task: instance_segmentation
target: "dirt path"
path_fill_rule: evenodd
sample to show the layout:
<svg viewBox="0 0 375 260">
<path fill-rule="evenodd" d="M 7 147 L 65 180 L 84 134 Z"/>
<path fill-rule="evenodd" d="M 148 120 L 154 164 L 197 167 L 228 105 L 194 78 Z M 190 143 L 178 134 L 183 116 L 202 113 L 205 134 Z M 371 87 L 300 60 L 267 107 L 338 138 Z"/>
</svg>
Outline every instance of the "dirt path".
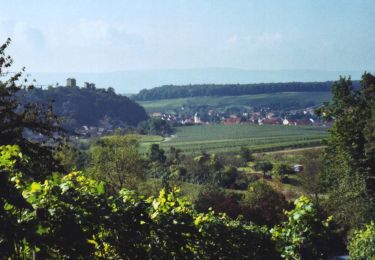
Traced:
<svg viewBox="0 0 375 260">
<path fill-rule="evenodd" d="M 270 154 L 287 153 L 300 152 L 310 150 L 316 150 L 324 148 L 326 146 L 319 146 L 315 147 L 309 147 L 301 148 L 291 149 L 287 149 L 275 151 L 268 152 L 254 153 L 255 154 Z"/>
<path fill-rule="evenodd" d="M 176 137 L 176 135 L 172 135 L 168 137 L 167 138 L 166 136 L 162 142 L 166 142 L 171 140 L 171 139 Z"/>
</svg>

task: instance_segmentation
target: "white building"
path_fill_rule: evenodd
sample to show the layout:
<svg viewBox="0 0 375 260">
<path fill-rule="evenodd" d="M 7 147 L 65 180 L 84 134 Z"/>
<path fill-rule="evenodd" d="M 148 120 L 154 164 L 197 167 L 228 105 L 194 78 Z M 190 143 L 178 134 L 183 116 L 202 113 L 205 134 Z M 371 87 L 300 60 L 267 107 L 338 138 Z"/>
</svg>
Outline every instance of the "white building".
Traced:
<svg viewBox="0 0 375 260">
<path fill-rule="evenodd" d="M 196 112 L 194 116 L 194 124 L 200 124 L 201 122 L 198 112 Z"/>
</svg>

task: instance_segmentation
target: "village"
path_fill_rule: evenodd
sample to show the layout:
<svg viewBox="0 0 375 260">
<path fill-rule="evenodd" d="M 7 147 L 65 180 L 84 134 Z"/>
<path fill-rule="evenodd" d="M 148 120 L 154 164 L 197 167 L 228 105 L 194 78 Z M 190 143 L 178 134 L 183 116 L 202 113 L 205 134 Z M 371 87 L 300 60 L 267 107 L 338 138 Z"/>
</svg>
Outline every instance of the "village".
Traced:
<svg viewBox="0 0 375 260">
<path fill-rule="evenodd" d="M 209 109 L 206 113 L 205 111 L 201 112 L 179 114 L 175 113 L 169 113 L 153 112 L 148 114 L 152 118 L 156 118 L 170 122 L 177 126 L 207 124 L 222 124 L 226 125 L 243 124 L 268 125 L 286 125 L 292 126 L 303 125 L 328 126 L 332 123 L 322 121 L 314 114 L 314 108 L 308 108 L 301 110 L 296 110 L 284 112 L 274 111 L 267 108 L 258 111 L 238 111 L 234 112 L 222 111 L 216 111 L 213 109 Z"/>
<path fill-rule="evenodd" d="M 177 127 L 196 125 L 208 125 L 213 124 L 234 125 L 241 124 L 264 125 L 304 126 L 316 126 L 327 127 L 331 126 L 333 122 L 322 121 L 314 112 L 314 108 L 305 108 L 307 109 L 283 112 L 277 111 L 270 111 L 270 109 L 262 109 L 259 111 L 245 111 L 228 113 L 224 111 L 216 111 L 212 109 L 207 110 L 207 112 L 201 110 L 199 112 L 179 114 L 175 113 L 170 113 L 152 112 L 148 114 L 151 119 L 166 121 L 170 126 Z M 78 129 L 76 129 L 76 133 L 83 137 L 92 137 L 113 134 L 116 129 L 123 131 L 129 130 L 129 127 L 125 125 L 121 126 L 111 124 L 109 119 L 102 119 L 100 125 L 94 126 L 83 125 Z"/>
</svg>

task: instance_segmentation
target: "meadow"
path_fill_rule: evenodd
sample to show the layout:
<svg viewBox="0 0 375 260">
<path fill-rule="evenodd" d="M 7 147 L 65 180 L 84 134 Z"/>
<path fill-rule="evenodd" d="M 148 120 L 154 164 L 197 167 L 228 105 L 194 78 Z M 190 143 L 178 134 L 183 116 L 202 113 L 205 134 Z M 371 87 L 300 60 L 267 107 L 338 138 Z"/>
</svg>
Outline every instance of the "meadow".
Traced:
<svg viewBox="0 0 375 260">
<path fill-rule="evenodd" d="M 196 153 L 202 150 L 213 153 L 218 153 L 237 152 L 242 147 L 247 147 L 255 152 L 259 152 L 279 150 L 289 148 L 308 147 L 321 145 L 322 139 L 327 136 L 329 130 L 325 127 L 305 126 L 261 125 L 240 124 L 238 125 L 203 125 L 178 127 L 174 136 L 165 140 L 160 143 L 161 147 L 168 151 L 172 146 L 181 150 L 186 153 Z"/>
<path fill-rule="evenodd" d="M 230 96 L 225 96 L 215 97 L 216 96 L 184 98 L 168 99 L 150 101 L 139 101 L 138 103 L 144 107 L 147 112 L 172 112 L 180 109 L 183 107 L 193 107 L 202 106 L 202 104 L 213 107 L 221 108 L 238 107 L 248 107 L 248 108 L 260 106 L 264 107 L 277 105 L 284 109 L 295 109 L 315 106 L 321 104 L 325 101 L 329 101 L 332 95 L 328 92 L 283 92 L 281 93 L 272 93 L 252 95 Z"/>
</svg>

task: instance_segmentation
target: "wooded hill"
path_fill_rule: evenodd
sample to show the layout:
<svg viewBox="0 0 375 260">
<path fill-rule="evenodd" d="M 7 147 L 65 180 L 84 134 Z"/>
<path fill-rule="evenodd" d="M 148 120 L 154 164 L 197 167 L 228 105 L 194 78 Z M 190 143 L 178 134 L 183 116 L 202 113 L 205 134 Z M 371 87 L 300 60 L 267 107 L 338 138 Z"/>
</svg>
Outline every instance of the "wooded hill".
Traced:
<svg viewBox="0 0 375 260">
<path fill-rule="evenodd" d="M 134 99 L 142 101 L 151 100 L 167 99 L 204 96 L 234 96 L 247 95 L 271 93 L 288 92 L 330 92 L 333 81 L 328 81 L 326 82 L 300 82 L 278 83 L 268 83 L 246 84 L 210 84 L 188 85 L 166 85 L 149 89 L 143 89 L 137 94 L 133 96 Z M 359 81 L 354 81 L 353 83 L 354 87 L 359 87 Z"/>
<path fill-rule="evenodd" d="M 37 102 L 45 104 L 52 102 L 54 113 L 59 116 L 63 117 L 63 126 L 71 131 L 83 125 L 92 126 L 99 126 L 104 121 L 108 124 L 115 126 L 135 126 L 140 122 L 148 118 L 144 108 L 129 98 L 115 93 L 112 89 L 93 89 L 73 87 L 58 87 L 46 89 L 34 89 L 24 92 L 21 98 L 21 102 Z"/>
</svg>

